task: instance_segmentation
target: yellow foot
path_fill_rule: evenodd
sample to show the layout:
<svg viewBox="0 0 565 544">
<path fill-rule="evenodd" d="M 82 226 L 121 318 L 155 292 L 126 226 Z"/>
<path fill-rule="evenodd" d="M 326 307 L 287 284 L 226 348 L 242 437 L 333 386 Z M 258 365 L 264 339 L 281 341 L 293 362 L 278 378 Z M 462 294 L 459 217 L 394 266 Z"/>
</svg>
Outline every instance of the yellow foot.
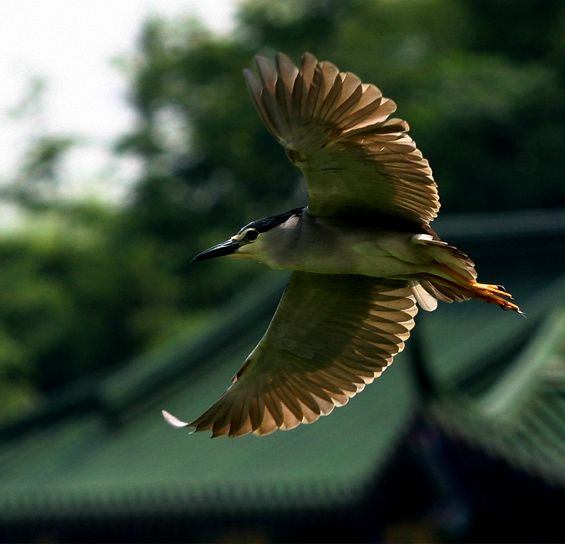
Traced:
<svg viewBox="0 0 565 544">
<path fill-rule="evenodd" d="M 517 305 L 509 301 L 514 299 L 511 294 L 505 291 L 505 290 L 502 286 L 489 284 L 482 284 L 477 282 L 473 282 L 472 287 L 476 297 L 482 300 L 499 305 L 502 309 L 506 310 L 508 309 L 513 310 L 523 315 L 518 305 Z"/>
</svg>

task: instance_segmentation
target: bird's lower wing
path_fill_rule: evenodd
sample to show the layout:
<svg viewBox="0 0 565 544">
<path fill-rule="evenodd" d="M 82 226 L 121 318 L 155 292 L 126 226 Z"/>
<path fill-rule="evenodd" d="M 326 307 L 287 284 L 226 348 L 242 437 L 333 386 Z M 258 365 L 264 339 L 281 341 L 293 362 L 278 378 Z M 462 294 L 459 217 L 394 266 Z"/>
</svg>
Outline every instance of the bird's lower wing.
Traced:
<svg viewBox="0 0 565 544">
<path fill-rule="evenodd" d="M 238 436 L 251 432 L 260 435 L 271 433 L 277 429 L 290 429 L 302 423 L 310 423 L 331 412 L 335 406 L 341 406 L 383 372 L 391 363 L 395 355 L 402 350 L 413 326 L 417 310 L 411 289 L 406 283 L 356 275 L 339 276 L 294 272 L 268 330 L 236 376 L 233 384 L 219 400 L 200 417 L 186 424 L 167 414 L 168 421 L 175 426 L 193 426 L 198 431 L 211 430 L 214 437 L 223 435 Z"/>
</svg>

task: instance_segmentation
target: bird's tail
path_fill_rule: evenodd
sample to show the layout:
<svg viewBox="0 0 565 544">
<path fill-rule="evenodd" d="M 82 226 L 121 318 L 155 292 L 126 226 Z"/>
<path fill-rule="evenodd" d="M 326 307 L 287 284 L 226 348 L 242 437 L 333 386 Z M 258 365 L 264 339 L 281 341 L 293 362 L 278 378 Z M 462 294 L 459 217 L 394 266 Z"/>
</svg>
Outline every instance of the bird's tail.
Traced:
<svg viewBox="0 0 565 544">
<path fill-rule="evenodd" d="M 445 279 L 441 277 L 428 276 L 429 279 L 419 280 L 419 286 L 415 289 L 422 289 L 429 295 L 436 299 L 446 302 L 462 301 L 474 298 L 480 300 L 500 306 L 504 310 L 513 310 L 519 313 L 522 313 L 518 305 L 514 303 L 512 295 L 501 285 L 485 284 L 474 281 L 470 281 L 463 278 L 458 278 L 454 281 Z"/>
<path fill-rule="evenodd" d="M 418 242 L 427 244 L 435 261 L 435 267 L 438 273 L 420 274 L 417 281 L 411 282 L 412 289 L 422 309 L 432 310 L 436 307 L 431 301 L 432 299 L 448 302 L 459 302 L 473 298 L 497 305 L 506 310 L 513 310 L 522 313 L 518 305 L 514 303 L 512 295 L 503 286 L 476 282 L 477 274 L 474 263 L 467 255 L 455 247 L 443 242 L 424 235 Z"/>
</svg>

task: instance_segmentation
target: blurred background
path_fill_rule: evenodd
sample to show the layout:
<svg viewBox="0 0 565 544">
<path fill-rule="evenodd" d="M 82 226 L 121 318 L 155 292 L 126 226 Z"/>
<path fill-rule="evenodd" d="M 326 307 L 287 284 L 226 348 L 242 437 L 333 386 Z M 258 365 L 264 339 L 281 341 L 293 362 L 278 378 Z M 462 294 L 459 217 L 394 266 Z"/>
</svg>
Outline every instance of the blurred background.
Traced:
<svg viewBox="0 0 565 544">
<path fill-rule="evenodd" d="M 115 397 L 124 399 L 130 378 L 157 385 L 150 368 L 157 368 L 176 349 L 175 369 L 188 365 L 182 346 L 215 330 L 225 312 L 225 303 L 243 289 L 266 282 L 264 267 L 238 262 L 210 262 L 203 266 L 188 265 L 194 254 L 230 236 L 246 222 L 305 204 L 298 172 L 286 159 L 280 146 L 267 134 L 249 98 L 241 72 L 253 66 L 253 55 L 272 56 L 282 50 L 297 63 L 305 50 L 375 84 L 398 104 L 398 116 L 410 122 L 410 133 L 431 164 L 440 187 L 443 216 L 478 214 L 491 220 L 492 229 L 507 232 L 532 224 L 548 229 L 563 224 L 565 155 L 565 4 L 559 0 L 269 0 L 70 2 L 3 1 L 0 12 L 4 25 L 0 58 L 0 147 L 0 416 L 6 448 L 26 448 L 24 438 L 37 443 L 36 427 L 28 423 L 39 413 L 50 413 L 42 420 L 43 432 L 60 417 L 47 409 L 62 398 L 86 399 L 91 386 L 118 376 Z M 469 525 L 455 523 L 458 531 L 447 537 L 417 526 L 386 532 L 383 527 L 364 533 L 367 541 L 466 540 Z M 563 255 L 552 248 L 532 259 L 540 266 L 563 270 Z M 226 540 L 278 541 L 264 528 L 254 533 L 221 533 Z M 39 531 L 33 536 L 18 533 L 23 540 L 47 536 L 54 541 L 72 538 L 59 530 Z M 237 367 L 236 362 L 206 394 L 218 396 Z M 175 436 L 178 463 L 195 437 Z M 0 485 L 13 486 L 10 464 L 0 465 Z M 233 454 L 222 444 L 219 465 Z M 461 306 L 443 314 L 453 323 Z M 197 541 L 203 534 L 192 538 L 180 530 L 178 540 Z M 31 485 L 22 466 L 20 488 Z M 57 477 L 48 486 L 56 504 Z M 4 533 L 8 542 L 19 519 Z M 14 460 L 14 451 L 4 451 L 4 461 Z M 104 440 L 118 440 L 117 427 Z M 259 307 L 273 308 L 257 295 Z M 455 221 L 445 231 L 464 225 Z M 157 478 L 165 486 L 170 475 Z M 160 390 L 161 408 L 167 396 Z"/>
</svg>

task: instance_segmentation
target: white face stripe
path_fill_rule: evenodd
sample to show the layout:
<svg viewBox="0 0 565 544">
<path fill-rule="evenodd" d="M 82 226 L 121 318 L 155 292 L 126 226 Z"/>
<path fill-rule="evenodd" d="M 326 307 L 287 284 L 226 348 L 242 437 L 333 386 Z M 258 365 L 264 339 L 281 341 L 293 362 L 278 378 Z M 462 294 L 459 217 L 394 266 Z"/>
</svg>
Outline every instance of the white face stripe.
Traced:
<svg viewBox="0 0 565 544">
<path fill-rule="evenodd" d="M 259 237 L 261 233 L 256 228 L 247 226 L 240 230 L 236 235 L 231 238 L 241 243 L 249 243 L 255 241 Z"/>
<path fill-rule="evenodd" d="M 295 215 L 301 215 L 305 208 L 296 208 L 287 212 L 273 216 L 262 218 L 251 222 L 240 229 L 234 238 L 244 234 L 247 229 L 254 228 L 257 232 L 262 233 L 266 232 L 274 228 L 287 221 L 291 217 Z"/>
</svg>

